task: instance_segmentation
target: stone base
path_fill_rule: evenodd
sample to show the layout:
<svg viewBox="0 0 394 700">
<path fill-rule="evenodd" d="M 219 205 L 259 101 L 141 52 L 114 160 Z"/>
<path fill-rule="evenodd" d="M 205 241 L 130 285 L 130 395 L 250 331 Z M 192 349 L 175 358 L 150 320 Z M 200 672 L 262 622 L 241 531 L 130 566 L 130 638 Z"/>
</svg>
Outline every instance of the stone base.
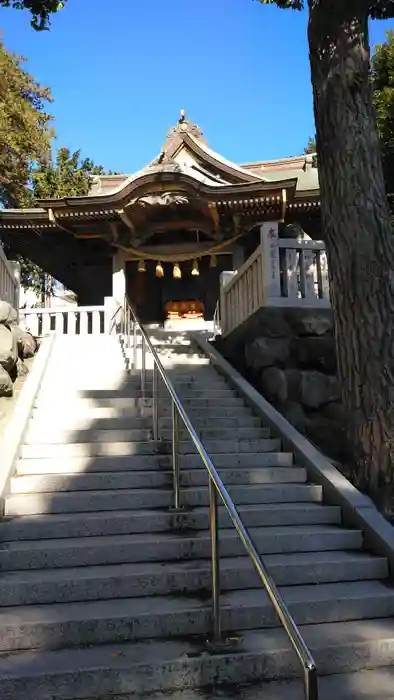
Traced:
<svg viewBox="0 0 394 700">
<path fill-rule="evenodd" d="M 217 337 L 216 344 L 218 350 L 299 430 L 324 452 L 333 458 L 341 461 L 347 459 L 346 433 L 343 413 L 340 400 L 340 389 L 336 376 L 336 355 L 332 313 L 331 309 L 314 310 L 308 309 L 271 308 L 261 309 L 232 333 L 224 337 Z"/>
</svg>

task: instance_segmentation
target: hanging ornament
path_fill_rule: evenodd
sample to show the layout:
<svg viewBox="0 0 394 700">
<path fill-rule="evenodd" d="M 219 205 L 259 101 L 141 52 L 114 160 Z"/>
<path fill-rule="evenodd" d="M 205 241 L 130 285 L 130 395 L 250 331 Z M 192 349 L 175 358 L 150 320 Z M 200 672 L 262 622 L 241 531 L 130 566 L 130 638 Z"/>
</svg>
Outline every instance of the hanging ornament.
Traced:
<svg viewBox="0 0 394 700">
<path fill-rule="evenodd" d="M 199 273 L 199 269 L 197 260 L 195 260 L 194 259 L 191 273 L 193 276 L 197 276 L 201 273 Z"/>
<path fill-rule="evenodd" d="M 139 260 L 138 265 L 138 272 L 146 272 L 146 265 L 144 260 Z"/>
<path fill-rule="evenodd" d="M 156 277 L 160 278 L 164 277 L 164 270 L 161 262 L 159 260 L 156 265 Z"/>
<path fill-rule="evenodd" d="M 210 262 L 209 267 L 212 268 L 216 268 L 217 266 L 217 259 L 216 255 L 212 254 L 210 258 Z"/>
<path fill-rule="evenodd" d="M 181 273 L 181 269 L 179 265 L 180 264 L 176 262 L 173 266 L 173 278 L 176 279 L 181 279 L 182 275 Z"/>
</svg>

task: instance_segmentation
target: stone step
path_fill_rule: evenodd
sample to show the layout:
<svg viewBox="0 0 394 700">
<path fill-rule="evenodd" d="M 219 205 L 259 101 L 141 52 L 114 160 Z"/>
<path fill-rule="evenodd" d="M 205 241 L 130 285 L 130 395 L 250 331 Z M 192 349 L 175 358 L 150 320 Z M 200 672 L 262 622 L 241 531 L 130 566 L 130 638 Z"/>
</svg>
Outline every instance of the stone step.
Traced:
<svg viewBox="0 0 394 700">
<path fill-rule="evenodd" d="M 45 648 L 50 649 L 83 646 L 93 644 L 114 644 L 127 641 L 186 637 L 192 628 L 194 635 L 205 635 L 210 633 L 212 626 L 211 600 L 203 600 L 198 597 L 180 595 L 119 599 L 96 602 L 66 603 L 51 605 L 9 607 L 2 612 L 0 631 L 0 651 L 8 651 Z M 394 589 L 376 581 L 281 587 L 281 593 L 291 614 L 297 625 L 315 624 L 387 617 L 394 615 Z M 266 592 L 260 588 L 243 591 L 224 592 L 221 597 L 221 618 L 223 632 L 231 634 L 241 629 L 254 630 L 280 626 L 275 610 Z"/>
<path fill-rule="evenodd" d="M 167 372 L 170 379 L 176 389 L 193 388 L 208 388 L 212 386 L 218 389 L 228 388 L 232 388 L 230 383 L 222 376 L 214 370 L 210 372 L 203 373 L 196 375 L 184 373 L 182 374 L 173 374 L 171 371 Z M 138 390 L 141 388 L 141 373 L 137 373 L 139 374 L 134 376 L 128 374 L 128 385 Z M 145 386 L 151 390 L 153 387 L 153 378 L 152 373 L 146 373 L 145 378 Z M 162 386 L 162 380 L 159 376 L 159 381 Z"/>
<path fill-rule="evenodd" d="M 89 392 L 80 392 L 80 394 L 73 393 L 69 397 L 67 394 L 62 396 L 62 407 L 67 411 L 90 406 L 113 406 L 119 409 L 124 407 L 135 408 L 146 406 L 152 406 L 152 398 L 147 397 L 146 399 L 130 396 L 122 396 L 115 392 L 117 396 L 98 396 L 94 397 L 85 395 Z M 244 401 L 233 394 L 227 394 L 217 398 L 206 395 L 205 398 L 197 397 L 182 398 L 182 403 L 187 411 L 191 407 L 197 410 L 205 409 L 208 406 L 220 407 L 224 406 L 237 407 L 244 407 Z M 53 412 L 53 390 L 46 395 L 38 394 L 35 404 L 36 407 L 43 407 L 49 412 Z M 160 406 L 171 408 L 172 400 L 168 394 L 161 399 Z"/>
<path fill-rule="evenodd" d="M 32 571 L 23 571 L 3 573 L 0 579 L 0 606 L 36 605 L 57 603 L 105 600 L 119 598 L 147 596 L 187 594 L 201 592 L 209 593 L 212 589 L 210 559 L 198 559 L 193 561 L 139 563 Z M 335 551 L 266 555 L 263 560 L 278 586 L 287 586 L 364 580 L 383 579 L 388 576 L 388 564 L 386 559 L 359 552 Z M 220 569 L 222 591 L 245 590 L 258 587 L 262 583 L 248 556 L 222 558 Z"/>
<path fill-rule="evenodd" d="M 168 454 L 171 450 L 171 443 L 149 441 L 141 442 L 102 442 L 53 444 L 33 443 L 22 445 L 20 453 L 22 458 L 53 458 L 63 457 L 67 458 L 88 456 L 92 457 L 105 456 L 126 456 L 150 454 Z M 222 454 L 227 452 L 236 453 L 252 453 L 281 451 L 281 443 L 279 439 L 246 439 L 240 438 L 234 440 L 208 439 L 204 440 L 204 446 L 209 455 Z M 195 453 L 196 449 L 190 438 L 190 441 L 179 441 L 179 453 L 184 454 Z"/>
<path fill-rule="evenodd" d="M 135 401 L 128 399 L 120 399 L 104 400 L 99 404 L 87 399 L 79 399 L 68 406 L 59 405 L 56 409 L 56 420 L 70 419 L 70 417 L 88 419 L 92 421 L 101 419 L 126 417 L 139 418 L 152 416 L 152 401 Z M 192 405 L 186 410 L 192 422 L 202 417 L 214 419 L 218 416 L 218 409 L 214 406 Z M 250 408 L 241 403 L 234 405 L 220 407 L 220 418 L 235 417 L 249 417 L 253 415 Z M 32 413 L 32 418 L 38 418 L 43 419 L 54 412 L 47 405 L 39 407 L 34 407 Z M 160 418 L 171 417 L 172 409 L 168 402 L 160 407 Z"/>
<path fill-rule="evenodd" d="M 152 419 L 151 415 L 144 417 L 95 417 L 92 412 L 91 418 L 83 415 L 53 416 L 48 416 L 46 412 L 36 413 L 36 416 L 30 420 L 28 430 L 34 432 L 62 430 L 117 430 L 152 429 Z M 216 430 L 223 429 L 240 429 L 261 427 L 261 418 L 247 415 L 220 417 L 215 417 L 214 425 L 211 417 L 202 414 L 192 421 L 194 426 L 200 430 L 211 428 Z M 161 430 L 170 430 L 172 426 L 172 417 L 159 417 L 159 426 Z"/>
<path fill-rule="evenodd" d="M 140 510 L 134 511 L 126 510 L 38 515 L 3 519 L 0 523 L 0 542 L 24 540 L 67 538 L 159 532 L 197 530 L 207 529 L 209 525 L 209 509 L 202 506 L 178 513 L 167 510 Z M 325 506 L 313 503 L 278 503 L 276 504 L 256 504 L 240 506 L 239 511 L 246 527 L 260 527 L 295 525 L 341 525 L 341 509 L 336 506 Z M 233 526 L 224 508 L 219 506 L 219 521 L 220 527 L 232 528 Z"/>
<path fill-rule="evenodd" d="M 123 471 L 172 470 L 172 455 L 167 455 L 154 455 L 120 456 L 108 457 L 104 456 L 67 458 L 34 458 L 20 459 L 17 464 L 17 473 L 21 475 L 26 474 L 66 474 Z M 293 453 L 277 452 L 266 452 L 262 453 L 216 454 L 213 459 L 214 464 L 216 468 L 247 468 L 278 467 L 293 466 Z M 199 455 L 195 454 L 179 456 L 181 470 L 188 469 L 201 468 L 202 461 Z"/>
<path fill-rule="evenodd" d="M 44 494 L 30 494 L 12 495 L 6 498 L 5 505 L 5 515 L 10 516 L 91 511 L 168 508 L 173 505 L 173 489 L 156 489 L 111 490 Z M 293 484 L 281 485 L 237 486 L 230 486 L 228 490 L 237 506 L 252 504 L 296 502 L 321 502 L 322 496 L 322 489 L 319 485 L 305 484 Z M 208 489 L 199 487 L 183 489 L 181 495 L 181 504 L 191 507 L 208 505 Z"/>
<path fill-rule="evenodd" d="M 202 638 L 190 638 L 184 640 L 146 641 L 56 651 L 18 652 L 0 658 L 0 678 L 3 700 L 26 700 L 28 687 L 28 700 L 108 700 L 118 692 L 118 699 L 128 700 L 160 690 L 159 695 L 151 695 L 149 700 L 164 700 L 170 696 L 161 693 L 172 690 L 171 700 L 205 700 L 213 687 L 222 700 L 232 700 L 234 696 L 228 685 L 236 684 L 237 697 L 241 700 L 304 700 L 305 695 L 300 675 L 300 664 L 283 630 L 279 628 L 259 631 L 240 630 L 237 636 L 223 652 L 209 654 Z M 391 666 L 394 653 L 394 620 L 367 620 L 301 626 L 301 632 L 314 655 L 319 671 L 319 700 L 393 700 L 394 670 Z M 372 670 L 356 673 L 366 664 Z M 294 681 L 268 682 L 292 677 Z"/>
<path fill-rule="evenodd" d="M 72 386 L 65 387 L 61 386 L 57 386 L 52 383 L 46 388 L 42 387 L 37 397 L 37 401 L 41 404 L 53 400 L 53 391 L 61 392 L 63 401 L 70 401 L 77 399 L 101 400 L 105 398 L 112 399 L 135 399 L 152 398 L 152 391 L 146 388 L 143 394 L 141 390 L 129 385 L 117 386 L 113 389 L 91 390 Z M 235 391 L 228 388 L 220 389 L 208 386 L 205 388 L 198 387 L 194 388 L 184 388 L 178 391 L 182 403 L 186 401 L 190 402 L 198 399 L 207 401 L 211 399 L 219 403 L 230 401 L 236 399 L 240 400 Z M 168 391 L 164 389 L 160 391 L 160 403 L 171 400 Z"/>
<path fill-rule="evenodd" d="M 210 558 L 210 536 L 207 530 L 190 532 L 181 532 L 156 533 L 65 539 L 53 539 L 23 542 L 4 543 L 0 553 L 0 571 L 56 568 L 85 567 L 124 563 L 181 560 L 191 560 L 197 558 Z M 360 549 L 362 545 L 362 535 L 360 531 L 342 529 L 335 526 L 323 525 L 304 525 L 296 526 L 250 528 L 250 533 L 260 554 L 271 554 L 336 550 L 349 550 Z M 220 536 L 221 556 L 242 556 L 246 551 L 234 528 L 221 530 Z"/>
<path fill-rule="evenodd" d="M 386 668 L 352 673 L 334 674 L 320 678 L 319 683 L 319 700 L 371 700 L 392 700 L 393 696 L 392 687 L 394 680 L 394 666 Z M 249 685 L 237 686 L 237 699 L 242 700 L 305 700 L 305 692 L 302 680 L 293 679 L 288 681 L 272 681 Z M 207 700 L 207 690 L 203 688 L 185 691 L 171 692 L 171 700 Z M 220 700 L 234 700 L 230 687 L 220 691 Z M 169 693 L 163 692 L 149 693 L 149 700 L 165 700 Z M 131 694 L 122 695 L 122 700 L 132 700 L 135 696 Z"/>
<path fill-rule="evenodd" d="M 92 491 L 107 490 L 171 488 L 173 481 L 173 471 L 145 471 L 108 472 L 84 474 L 39 475 L 21 476 L 14 477 L 11 482 L 10 494 L 17 494 Z M 267 467 L 251 469 L 221 469 L 220 474 L 226 486 L 235 485 L 281 484 L 306 483 L 307 477 L 305 468 L 293 467 Z M 181 471 L 180 478 L 181 487 L 208 486 L 208 474 L 205 468 Z"/>
<path fill-rule="evenodd" d="M 104 428 L 98 429 L 93 425 L 91 429 L 81 430 L 64 430 L 60 422 L 50 430 L 43 425 L 39 428 L 29 428 L 25 437 L 25 443 L 55 444 L 86 443 L 93 442 L 102 443 L 137 442 L 153 440 L 152 428 L 118 429 L 112 430 Z M 198 434 L 201 440 L 212 439 L 266 439 L 270 437 L 270 432 L 269 428 L 256 427 L 224 428 L 211 427 L 198 429 Z M 168 442 L 172 439 L 172 430 L 160 428 L 160 438 Z M 185 427 L 181 427 L 179 432 L 181 440 L 189 440 L 189 433 Z"/>
</svg>

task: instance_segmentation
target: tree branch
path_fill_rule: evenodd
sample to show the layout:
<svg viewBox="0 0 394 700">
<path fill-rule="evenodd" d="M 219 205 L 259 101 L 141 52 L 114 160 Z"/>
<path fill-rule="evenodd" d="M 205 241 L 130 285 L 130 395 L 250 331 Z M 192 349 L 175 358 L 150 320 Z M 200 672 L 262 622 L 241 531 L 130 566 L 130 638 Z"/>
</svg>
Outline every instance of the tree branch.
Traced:
<svg viewBox="0 0 394 700">
<path fill-rule="evenodd" d="M 281 9 L 285 9 L 302 10 L 304 9 L 304 0 L 257 0 L 262 4 L 268 5 L 275 4 Z"/>
<path fill-rule="evenodd" d="M 26 9 L 30 11 L 32 16 L 31 24 L 33 28 L 39 31 L 47 29 L 50 23 L 50 15 L 63 8 L 67 0 L 59 1 L 61 0 L 0 0 L 0 6 L 9 7 L 16 9 Z"/>
<path fill-rule="evenodd" d="M 389 19 L 394 17 L 394 0 L 373 0 L 370 4 L 370 8 L 369 12 L 370 16 L 374 19 Z"/>
</svg>

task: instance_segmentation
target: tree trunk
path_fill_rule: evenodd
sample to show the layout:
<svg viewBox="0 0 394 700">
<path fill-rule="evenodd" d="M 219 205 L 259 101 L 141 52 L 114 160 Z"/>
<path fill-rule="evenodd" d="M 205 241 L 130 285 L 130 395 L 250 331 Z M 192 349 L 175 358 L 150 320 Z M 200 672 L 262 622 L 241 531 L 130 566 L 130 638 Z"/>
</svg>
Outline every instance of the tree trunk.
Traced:
<svg viewBox="0 0 394 700">
<path fill-rule="evenodd" d="M 344 406 L 348 419 L 348 436 L 355 462 L 355 477 L 358 486 L 369 492 L 382 507 L 386 507 L 394 492 L 394 246 L 383 175 L 369 75 L 368 12 L 367 0 L 309 0 L 309 41 L 320 178 L 322 219 L 328 254 L 332 300 L 334 313 L 339 375 Z"/>
</svg>

